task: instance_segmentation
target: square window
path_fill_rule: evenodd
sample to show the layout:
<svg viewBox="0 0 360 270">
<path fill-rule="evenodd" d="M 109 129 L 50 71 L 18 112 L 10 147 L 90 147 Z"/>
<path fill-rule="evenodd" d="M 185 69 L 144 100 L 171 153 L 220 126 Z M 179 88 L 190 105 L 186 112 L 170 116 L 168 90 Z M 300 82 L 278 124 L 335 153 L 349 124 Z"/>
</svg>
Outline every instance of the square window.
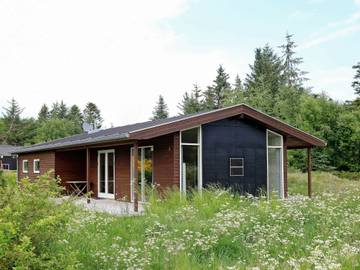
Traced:
<svg viewBox="0 0 360 270">
<path fill-rule="evenodd" d="M 268 133 L 268 146 L 281 146 L 282 144 L 282 138 L 281 136 L 270 131 Z"/>
<path fill-rule="evenodd" d="M 2 163 L 2 169 L 5 170 L 9 170 L 10 168 L 9 164 L 4 163 L 3 165 Z"/>
<path fill-rule="evenodd" d="M 39 159 L 35 159 L 33 165 L 34 173 L 40 173 L 40 161 Z"/>
<path fill-rule="evenodd" d="M 29 165 L 28 160 L 23 160 L 22 165 L 23 165 L 22 168 L 23 173 L 28 173 L 28 167 Z"/>
<path fill-rule="evenodd" d="M 244 176 L 244 158 L 230 158 L 230 176 Z"/>
<path fill-rule="evenodd" d="M 181 132 L 181 142 L 184 143 L 192 143 L 196 144 L 199 143 L 199 128 L 194 128 L 192 129 L 186 130 Z"/>
</svg>

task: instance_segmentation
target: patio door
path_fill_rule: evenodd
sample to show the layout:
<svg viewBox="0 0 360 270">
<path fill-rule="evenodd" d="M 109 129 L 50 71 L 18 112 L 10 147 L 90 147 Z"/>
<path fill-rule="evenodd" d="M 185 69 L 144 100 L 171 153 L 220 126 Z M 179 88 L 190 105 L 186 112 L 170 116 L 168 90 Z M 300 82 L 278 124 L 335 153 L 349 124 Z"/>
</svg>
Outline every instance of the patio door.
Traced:
<svg viewBox="0 0 360 270">
<path fill-rule="evenodd" d="M 98 197 L 103 198 L 107 198 L 114 199 L 115 197 L 115 155 L 114 150 L 100 150 L 102 151 L 98 151 Z"/>
<path fill-rule="evenodd" d="M 139 196 L 138 200 L 144 202 L 148 201 L 148 199 L 153 187 L 153 146 L 146 146 L 142 147 L 138 147 L 138 159 L 137 163 L 138 169 L 138 178 L 137 176 L 138 183 L 134 183 L 133 171 L 134 167 L 133 156 L 133 148 L 131 148 L 131 201 L 135 200 L 134 199 L 134 191 L 135 193 L 134 185 L 137 184 L 137 188 Z"/>
</svg>

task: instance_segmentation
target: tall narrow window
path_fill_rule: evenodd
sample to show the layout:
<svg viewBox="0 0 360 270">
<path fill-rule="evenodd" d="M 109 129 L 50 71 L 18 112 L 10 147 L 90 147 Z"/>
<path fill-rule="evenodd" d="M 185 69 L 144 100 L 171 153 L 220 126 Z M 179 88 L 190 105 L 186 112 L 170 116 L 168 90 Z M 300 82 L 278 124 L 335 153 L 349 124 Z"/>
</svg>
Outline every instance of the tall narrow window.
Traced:
<svg viewBox="0 0 360 270">
<path fill-rule="evenodd" d="M 138 168 L 138 178 L 137 176 L 138 184 L 137 189 L 139 193 L 139 199 L 143 202 L 148 201 L 149 198 L 153 189 L 153 146 L 142 146 L 138 148 L 138 160 L 137 164 Z M 131 148 L 131 201 L 135 200 L 134 199 L 134 180 L 133 173 L 134 169 L 133 154 L 133 148 Z"/>
<path fill-rule="evenodd" d="M 275 194 L 282 198 L 284 190 L 283 185 L 283 139 L 281 135 L 269 130 L 267 132 L 267 158 L 268 162 L 267 166 L 268 184 L 268 196 L 270 197 Z"/>
<path fill-rule="evenodd" d="M 181 175 L 180 188 L 182 192 L 185 192 L 193 190 L 201 190 L 202 186 L 202 182 L 201 163 L 201 127 L 197 127 L 192 129 L 181 131 Z"/>
<path fill-rule="evenodd" d="M 33 172 L 36 173 L 40 173 L 40 159 L 34 159 L 33 164 Z"/>
<path fill-rule="evenodd" d="M 29 165 L 28 160 L 23 160 L 22 165 L 23 165 L 22 168 L 23 173 L 28 173 L 28 169 Z"/>
</svg>

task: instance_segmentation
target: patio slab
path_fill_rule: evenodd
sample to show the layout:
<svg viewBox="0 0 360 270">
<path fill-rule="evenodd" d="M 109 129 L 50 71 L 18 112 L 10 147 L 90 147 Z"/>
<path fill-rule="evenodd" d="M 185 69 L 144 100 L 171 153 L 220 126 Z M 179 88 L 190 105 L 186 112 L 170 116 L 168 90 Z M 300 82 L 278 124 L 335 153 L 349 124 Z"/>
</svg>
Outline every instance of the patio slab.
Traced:
<svg viewBox="0 0 360 270">
<path fill-rule="evenodd" d="M 131 216 L 140 215 L 144 213 L 144 209 L 143 204 L 139 202 L 138 212 L 134 212 L 134 203 L 126 202 L 119 201 L 110 199 L 90 199 L 89 203 L 87 202 L 87 198 L 81 197 L 74 199 L 73 204 L 80 206 L 87 210 L 91 211 L 108 213 L 109 214 L 119 216 Z M 64 197 L 59 200 L 64 200 L 69 199 L 69 197 Z"/>
</svg>

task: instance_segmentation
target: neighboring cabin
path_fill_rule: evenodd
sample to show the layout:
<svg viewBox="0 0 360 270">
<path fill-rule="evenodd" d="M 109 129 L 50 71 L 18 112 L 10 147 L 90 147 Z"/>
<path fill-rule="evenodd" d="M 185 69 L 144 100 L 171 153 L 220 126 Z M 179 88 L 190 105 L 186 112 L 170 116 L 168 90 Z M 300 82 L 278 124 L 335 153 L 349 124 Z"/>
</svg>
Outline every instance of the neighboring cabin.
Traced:
<svg viewBox="0 0 360 270">
<path fill-rule="evenodd" d="M 315 147 L 322 147 L 326 145 L 324 141 L 246 105 L 242 104 L 226 108 L 205 112 L 151 121 L 107 129 L 91 133 L 85 133 L 20 149 L 14 152 L 19 155 L 19 164 L 18 177 L 28 177 L 32 179 L 50 170 L 61 177 L 63 185 L 68 186 L 74 183 L 86 184 L 88 190 L 93 192 L 94 197 L 134 201 L 137 193 L 140 201 L 147 201 L 147 186 L 155 185 L 162 189 L 176 186 L 183 193 L 195 188 L 199 190 L 210 185 L 218 185 L 242 192 L 257 194 L 260 190 L 277 193 L 281 197 L 287 197 L 287 149 L 308 149 L 309 184 L 311 184 L 310 173 L 311 169 L 310 148 Z"/>
<path fill-rule="evenodd" d="M 21 148 L 17 146 L 7 145 L 0 145 L 0 170 L 16 170 L 17 168 L 17 155 L 11 154 L 14 152 L 20 149 Z"/>
</svg>

